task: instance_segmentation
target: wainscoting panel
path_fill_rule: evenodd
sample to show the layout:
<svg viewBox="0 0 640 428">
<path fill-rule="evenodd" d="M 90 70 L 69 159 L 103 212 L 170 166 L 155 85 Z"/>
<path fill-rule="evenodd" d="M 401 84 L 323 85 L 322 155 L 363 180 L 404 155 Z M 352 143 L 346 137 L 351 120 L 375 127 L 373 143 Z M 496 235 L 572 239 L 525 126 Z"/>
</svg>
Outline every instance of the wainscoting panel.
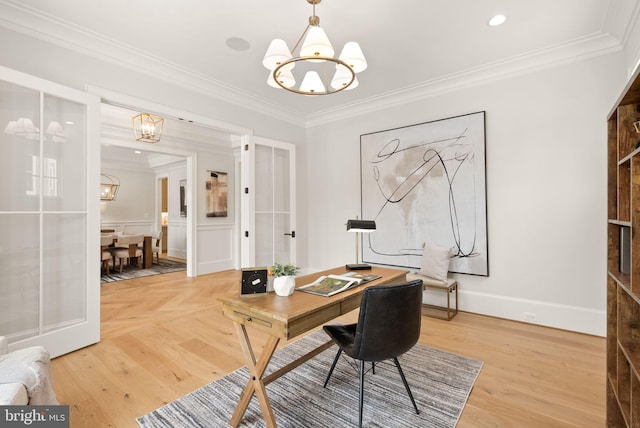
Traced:
<svg viewBox="0 0 640 428">
<path fill-rule="evenodd" d="M 119 221 L 105 222 L 101 223 L 101 229 L 111 229 L 118 233 L 127 234 L 127 235 L 140 233 L 149 234 L 154 230 L 154 225 L 152 221 L 145 220 L 141 221 Z"/>
<path fill-rule="evenodd" d="M 197 245 L 197 252 L 198 256 L 197 265 L 197 273 L 199 275 L 226 270 L 233 269 L 233 224 L 223 224 L 225 225 L 205 226 L 198 226 L 197 231 L 198 236 Z"/>
</svg>

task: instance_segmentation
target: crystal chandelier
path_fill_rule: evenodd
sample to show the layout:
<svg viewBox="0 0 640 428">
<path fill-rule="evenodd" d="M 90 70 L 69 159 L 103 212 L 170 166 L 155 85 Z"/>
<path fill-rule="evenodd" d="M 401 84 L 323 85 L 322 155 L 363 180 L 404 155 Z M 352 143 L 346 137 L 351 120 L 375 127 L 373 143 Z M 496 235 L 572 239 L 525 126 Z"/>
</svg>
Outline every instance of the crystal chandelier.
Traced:
<svg viewBox="0 0 640 428">
<path fill-rule="evenodd" d="M 315 5 L 319 4 L 322 0 L 307 0 L 313 7 L 313 15 L 309 17 L 309 23 L 291 52 L 282 39 L 273 39 L 263 59 L 263 64 L 270 72 L 267 82 L 271 87 L 282 88 L 295 93 L 307 95 L 321 95 L 332 94 L 347 89 L 353 89 L 359 85 L 355 74 L 367 69 L 367 62 L 358 43 L 354 42 L 349 42 L 345 44 L 339 57 L 334 57 L 334 50 L 325 32 L 319 25 L 319 18 L 315 13 Z M 292 69 L 298 64 L 305 65 L 308 70 L 299 88 L 295 88 L 296 82 Z M 304 37 L 298 56 L 293 57 L 292 52 L 295 52 Z"/>
</svg>

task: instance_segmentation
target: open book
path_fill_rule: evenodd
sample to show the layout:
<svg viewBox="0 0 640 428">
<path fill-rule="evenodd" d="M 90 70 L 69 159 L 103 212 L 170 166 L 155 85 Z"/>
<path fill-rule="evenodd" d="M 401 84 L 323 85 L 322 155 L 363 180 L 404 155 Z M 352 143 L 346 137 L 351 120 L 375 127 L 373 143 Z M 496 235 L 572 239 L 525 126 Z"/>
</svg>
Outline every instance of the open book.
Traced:
<svg viewBox="0 0 640 428">
<path fill-rule="evenodd" d="M 321 276 L 314 282 L 297 288 L 297 290 L 313 294 L 325 296 L 331 296 L 358 285 L 380 278 L 378 275 L 351 272 L 341 275 L 331 275 Z"/>
</svg>

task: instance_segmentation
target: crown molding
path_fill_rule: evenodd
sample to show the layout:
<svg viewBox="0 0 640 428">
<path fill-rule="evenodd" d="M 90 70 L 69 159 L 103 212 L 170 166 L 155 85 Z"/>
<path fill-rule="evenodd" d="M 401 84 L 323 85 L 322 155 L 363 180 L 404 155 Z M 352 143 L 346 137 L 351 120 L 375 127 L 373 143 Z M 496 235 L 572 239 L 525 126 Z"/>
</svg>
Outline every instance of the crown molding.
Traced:
<svg viewBox="0 0 640 428">
<path fill-rule="evenodd" d="M 286 109 L 265 99 L 237 88 L 231 87 L 180 65 L 162 59 L 123 43 L 106 37 L 86 28 L 75 25 L 69 22 L 22 4 L 14 0 L 0 0 L 0 25 L 9 29 L 82 54 L 176 85 L 193 92 L 204 94 L 242 108 L 247 109 L 300 126 L 304 126 L 305 119 L 303 115 Z"/>
<path fill-rule="evenodd" d="M 100 139 L 102 144 L 110 144 L 119 147 L 134 150 L 138 150 L 150 152 L 158 152 L 170 156 L 186 156 L 193 153 L 206 153 L 223 156 L 231 156 L 232 143 L 224 140 L 217 140 L 213 138 L 205 140 L 199 139 L 191 139 L 189 135 L 185 135 L 175 136 L 163 134 L 160 142 L 153 144 L 136 142 L 132 136 L 132 131 L 129 127 L 103 123 L 101 127 L 101 132 Z"/>
<path fill-rule="evenodd" d="M 608 34 L 598 33 L 544 49 L 537 50 L 492 63 L 455 73 L 392 92 L 388 92 L 364 99 L 334 109 L 322 111 L 308 116 L 306 124 L 307 128 L 325 124 L 419 101 L 435 97 L 443 94 L 489 83 L 498 80 L 534 72 L 622 50 L 623 47 L 617 39 Z"/>
<path fill-rule="evenodd" d="M 193 92 L 200 93 L 261 114 L 305 128 L 321 125 L 408 103 L 426 99 L 450 92 L 544 69 L 622 50 L 624 46 L 624 40 L 629 38 L 632 26 L 628 22 L 638 20 L 638 5 L 630 11 L 609 7 L 604 25 L 605 29 L 628 18 L 623 33 L 613 35 L 605 31 L 496 62 L 455 73 L 398 90 L 388 92 L 306 116 L 283 108 L 265 99 L 229 86 L 180 65 L 166 61 L 134 48 L 24 5 L 16 0 L 0 0 L 0 25 L 10 29 L 140 73 L 163 80 Z M 622 37 L 622 43 L 615 36 Z"/>
</svg>

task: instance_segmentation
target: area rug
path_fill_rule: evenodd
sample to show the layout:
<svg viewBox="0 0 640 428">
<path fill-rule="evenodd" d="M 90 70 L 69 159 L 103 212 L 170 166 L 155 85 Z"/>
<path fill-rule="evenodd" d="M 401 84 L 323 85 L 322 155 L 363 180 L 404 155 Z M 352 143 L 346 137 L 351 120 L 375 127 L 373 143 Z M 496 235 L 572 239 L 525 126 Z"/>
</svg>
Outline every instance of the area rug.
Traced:
<svg viewBox="0 0 640 428">
<path fill-rule="evenodd" d="M 130 279 L 167 273 L 175 272 L 179 271 L 186 270 L 186 263 L 167 259 L 160 259 L 159 264 L 155 263 L 149 268 L 145 269 L 141 269 L 136 266 L 124 265 L 121 274 L 118 269 L 110 269 L 110 275 L 102 274 L 101 277 L 101 284 Z"/>
<path fill-rule="evenodd" d="M 455 427 L 482 366 L 483 362 L 418 344 L 399 359 L 421 414 L 416 415 L 396 368 L 392 362 L 376 364 L 376 374 L 366 373 L 365 381 L 363 425 L 367 427 Z M 322 385 L 337 351 L 335 345 L 266 386 L 278 427 L 351 427 L 358 425 L 358 375 L 345 358 L 339 361 L 326 389 Z M 245 366 L 136 420 L 141 428 L 197 427 L 226 427 L 248 378 L 248 370 Z M 321 329 L 275 352 L 267 372 L 273 371 L 326 341 L 328 337 Z M 239 427 L 265 427 L 257 398 L 255 394 Z"/>
</svg>

